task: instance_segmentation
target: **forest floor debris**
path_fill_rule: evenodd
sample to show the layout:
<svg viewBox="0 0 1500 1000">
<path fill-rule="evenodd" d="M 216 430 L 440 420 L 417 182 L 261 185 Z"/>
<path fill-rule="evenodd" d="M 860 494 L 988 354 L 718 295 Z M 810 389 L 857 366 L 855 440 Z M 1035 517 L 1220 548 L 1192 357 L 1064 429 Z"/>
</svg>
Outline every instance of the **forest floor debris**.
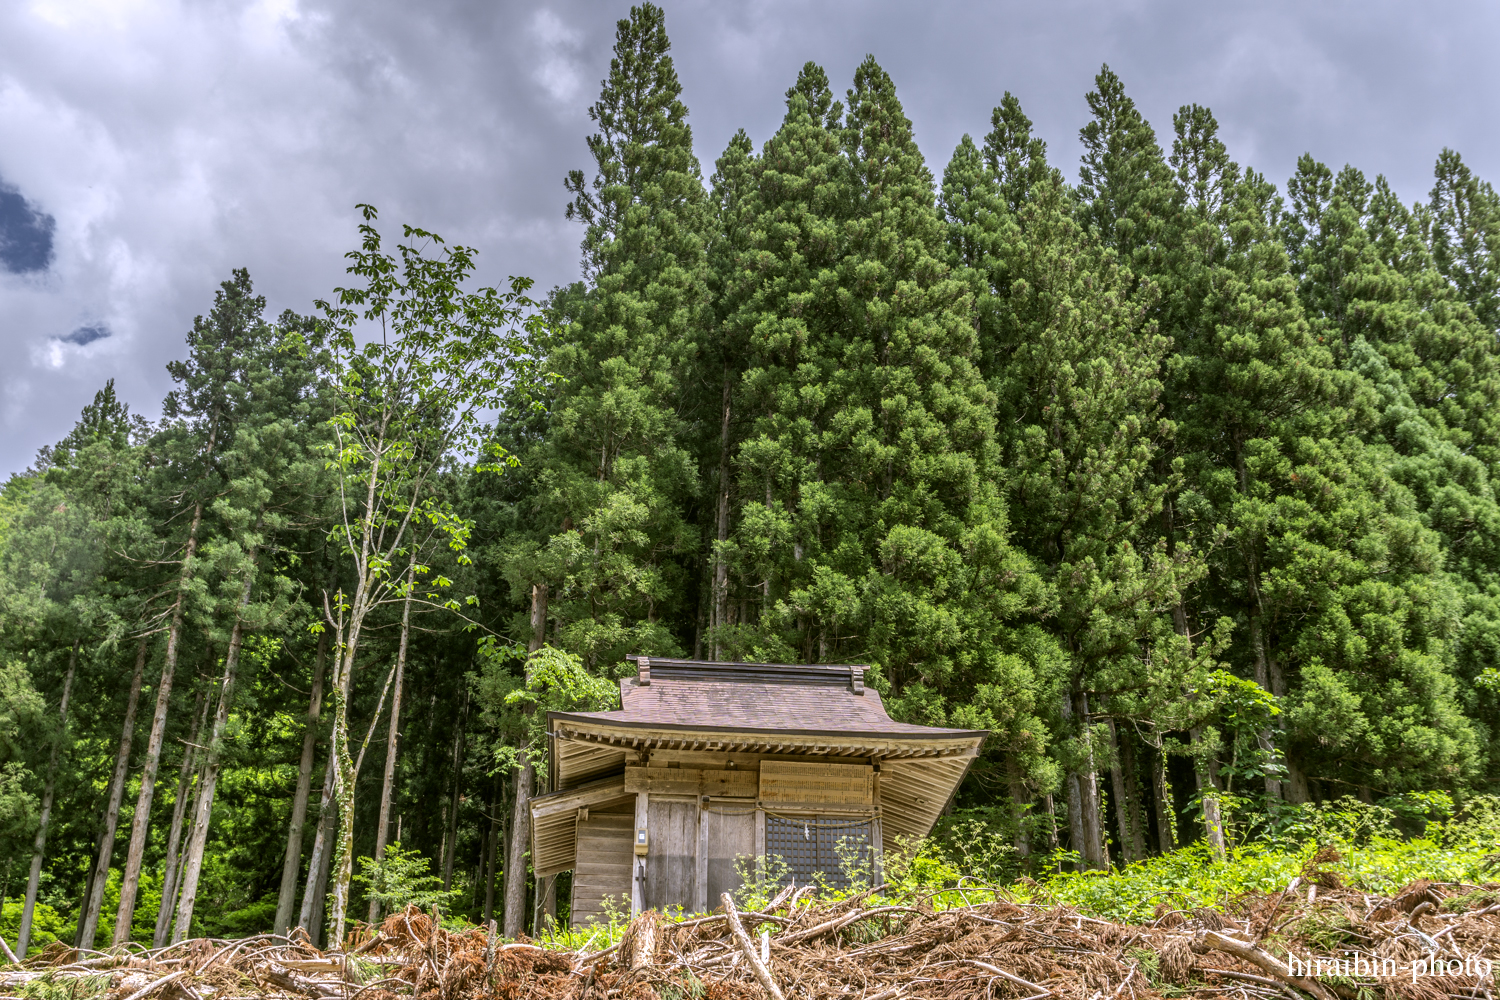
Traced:
<svg viewBox="0 0 1500 1000">
<path fill-rule="evenodd" d="M 1219 909 L 1177 910 L 1161 905 L 1150 922 L 1127 924 L 1096 919 L 1069 907 L 1010 902 L 1002 891 L 976 891 L 970 904 L 938 911 L 921 900 L 898 906 L 869 893 L 839 901 L 822 901 L 807 889 L 784 892 L 761 910 L 738 912 L 739 933 L 726 913 L 675 922 L 648 911 L 634 919 L 616 943 L 599 951 L 569 951 L 543 941 L 504 942 L 483 928 L 452 932 L 415 907 L 353 937 L 346 953 L 320 951 L 302 938 L 265 935 L 236 940 L 194 939 L 159 949 L 83 953 L 57 945 L 22 965 L 0 968 L 0 994 L 34 1000 L 220 1000 L 257 997 L 357 1000 L 652 1000 L 762 1000 L 772 993 L 758 972 L 768 973 L 774 989 L 794 1000 L 1047 1000 L 1171 1000 L 1184 997 L 1230 997 L 1241 1000 L 1311 996 L 1319 1000 L 1380 1000 L 1384 998 L 1495 1000 L 1494 965 L 1500 962 L 1500 884 L 1412 883 L 1393 896 L 1376 896 L 1340 885 L 1338 879 L 1311 869 L 1280 892 L 1247 894 Z"/>
</svg>

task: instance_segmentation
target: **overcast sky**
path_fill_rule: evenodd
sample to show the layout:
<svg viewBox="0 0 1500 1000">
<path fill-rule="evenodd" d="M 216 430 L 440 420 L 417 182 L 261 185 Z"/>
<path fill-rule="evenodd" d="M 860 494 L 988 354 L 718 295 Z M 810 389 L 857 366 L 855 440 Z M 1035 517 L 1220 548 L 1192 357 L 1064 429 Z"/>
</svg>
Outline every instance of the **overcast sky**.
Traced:
<svg viewBox="0 0 1500 1000">
<path fill-rule="evenodd" d="M 317 0 L 18 0 L 0 5 L 0 476 L 25 468 L 39 447 L 67 433 L 80 409 L 110 376 L 133 409 L 155 418 L 185 333 L 233 267 L 246 267 L 274 310 L 304 310 L 342 280 L 342 252 L 355 245 L 355 202 L 376 203 L 387 226 L 409 221 L 479 248 L 484 283 L 527 273 L 544 289 L 577 278 L 578 228 L 563 219 L 565 170 L 586 165 L 587 106 L 595 99 L 624 2 Z M 1386 175 L 1406 201 L 1425 199 L 1438 150 L 1454 146 L 1481 176 L 1500 181 L 1500 89 L 1494 73 L 1500 5 L 1481 2 L 1224 3 L 1160 0 L 980 2 L 666 2 L 667 23 L 704 173 L 740 126 L 760 145 L 782 117 L 782 95 L 806 59 L 820 62 L 841 91 L 867 52 L 890 72 L 936 176 L 964 131 L 980 136 L 1005 90 L 1015 92 L 1068 177 L 1076 179 L 1077 131 L 1088 119 L 1084 98 L 1101 63 L 1108 62 L 1169 144 L 1173 110 L 1191 101 L 1212 107 L 1234 158 L 1283 184 L 1300 153 Z"/>
</svg>

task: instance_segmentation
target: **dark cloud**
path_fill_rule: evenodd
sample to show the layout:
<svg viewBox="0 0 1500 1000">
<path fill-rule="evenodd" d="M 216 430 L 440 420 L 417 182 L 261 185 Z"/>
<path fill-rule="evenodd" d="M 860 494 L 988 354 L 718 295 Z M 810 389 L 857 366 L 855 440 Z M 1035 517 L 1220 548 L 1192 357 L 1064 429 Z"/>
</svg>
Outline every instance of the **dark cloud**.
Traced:
<svg viewBox="0 0 1500 1000">
<path fill-rule="evenodd" d="M 79 346 L 84 346 L 106 338 L 110 336 L 110 331 L 106 324 L 99 323 L 78 327 L 68 334 L 57 338 L 61 341 Z"/>
<path fill-rule="evenodd" d="M 135 410 L 149 414 L 170 385 L 164 367 L 233 267 L 246 266 L 273 309 L 307 310 L 344 278 L 342 253 L 355 243 L 355 202 L 376 203 L 388 232 L 409 221 L 479 249 L 483 282 L 527 273 L 543 288 L 577 279 L 579 228 L 563 219 L 565 170 L 588 166 L 584 137 L 624 0 L 502 0 L 35 0 L 0 8 L 0 173 L 56 218 L 55 259 L 44 280 L 0 279 L 0 472 L 24 467 L 39 446 L 65 435 L 80 408 L 110 376 Z M 740 126 L 763 143 L 783 116 L 782 96 L 805 60 L 819 61 L 841 91 L 867 52 L 891 73 L 935 176 L 964 132 L 982 135 L 1005 90 L 1015 92 L 1068 177 L 1075 177 L 1086 94 L 1101 63 L 1109 62 L 1169 146 L 1173 112 L 1190 101 L 1213 107 L 1234 157 L 1282 184 L 1301 153 L 1387 175 L 1405 200 L 1424 199 L 1439 149 L 1456 147 L 1482 177 L 1500 179 L 1500 95 L 1490 67 L 1500 5 L 1474 0 L 1213 4 L 1180 0 L 932 0 L 920 5 L 898 0 L 683 0 L 664 4 L 704 174 Z M 111 336 L 88 347 L 54 335 L 94 316 L 108 317 Z"/>
<path fill-rule="evenodd" d="M 15 188 L 0 181 L 0 268 L 17 275 L 44 271 L 51 265 L 54 256 L 53 239 L 55 224 L 53 217 L 38 210 Z"/>
</svg>

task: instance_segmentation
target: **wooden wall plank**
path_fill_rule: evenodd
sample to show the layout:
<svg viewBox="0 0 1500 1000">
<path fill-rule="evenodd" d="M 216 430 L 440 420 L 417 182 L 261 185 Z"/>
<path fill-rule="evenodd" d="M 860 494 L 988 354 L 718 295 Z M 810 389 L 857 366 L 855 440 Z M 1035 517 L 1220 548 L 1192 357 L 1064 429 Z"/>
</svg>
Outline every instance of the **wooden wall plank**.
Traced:
<svg viewBox="0 0 1500 1000">
<path fill-rule="evenodd" d="M 591 922 L 606 922 L 605 897 L 611 897 L 616 910 L 623 913 L 628 910 L 631 889 L 633 816 L 633 801 L 626 800 L 600 808 L 590 808 L 589 819 L 577 821 L 577 842 L 578 860 L 574 868 L 572 904 L 570 922 L 575 928 Z"/>
<path fill-rule="evenodd" d="M 757 794 L 758 778 L 754 771 L 677 768 L 627 767 L 625 771 L 625 790 L 629 792 L 645 792 L 652 795 L 729 796 L 752 798 Z"/>
<path fill-rule="evenodd" d="M 695 802 L 662 801 L 651 799 L 648 805 L 649 850 L 643 908 L 665 911 L 676 907 L 690 912 L 695 905 L 698 842 L 697 819 L 698 808 Z"/>
<path fill-rule="evenodd" d="M 874 801 L 873 767 L 866 765 L 772 761 L 766 761 L 761 764 L 759 779 L 759 796 L 762 803 L 768 805 L 821 803 L 833 806 L 872 806 Z"/>
</svg>

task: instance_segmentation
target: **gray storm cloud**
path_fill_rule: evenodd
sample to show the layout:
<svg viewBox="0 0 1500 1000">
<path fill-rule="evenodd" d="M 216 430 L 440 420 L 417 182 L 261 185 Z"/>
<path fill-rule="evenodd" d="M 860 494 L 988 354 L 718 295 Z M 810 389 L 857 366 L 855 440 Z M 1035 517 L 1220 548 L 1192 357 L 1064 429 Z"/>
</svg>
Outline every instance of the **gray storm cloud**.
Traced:
<svg viewBox="0 0 1500 1000">
<path fill-rule="evenodd" d="M 0 269 L 13 274 L 30 274 L 47 270 L 54 259 L 53 235 L 55 228 L 55 219 L 32 204 L 18 191 L 0 181 Z"/>
<path fill-rule="evenodd" d="M 354 245 L 355 202 L 376 203 L 387 226 L 411 221 L 480 249 L 484 282 L 527 273 L 543 288 L 577 279 L 577 229 L 562 218 L 564 171 L 586 165 L 587 109 L 607 68 L 614 23 L 629 4 L 271 0 L 207 3 L 166 0 L 39 0 L 0 7 L 0 414 L 0 465 L 13 472 L 69 429 L 79 409 L 110 376 L 135 410 L 152 414 L 169 385 L 164 366 L 232 268 L 246 266 L 273 308 L 305 310 L 341 280 L 343 251 Z M 1500 10 L 1489 3 L 1207 5 L 1183 2 L 712 3 L 664 3 L 704 174 L 738 127 L 763 142 L 782 116 L 781 94 L 809 58 L 844 83 L 867 51 L 890 70 L 935 175 L 962 134 L 986 132 L 989 111 L 1007 89 L 1017 94 L 1064 171 L 1074 175 L 1086 93 L 1101 62 L 1109 62 L 1159 130 L 1169 137 L 1172 113 L 1185 102 L 1212 106 L 1235 158 L 1282 181 L 1300 153 L 1386 175 L 1407 201 L 1425 198 L 1438 150 L 1454 146 L 1483 177 L 1500 176 L 1499 98 L 1487 68 Z"/>
</svg>

